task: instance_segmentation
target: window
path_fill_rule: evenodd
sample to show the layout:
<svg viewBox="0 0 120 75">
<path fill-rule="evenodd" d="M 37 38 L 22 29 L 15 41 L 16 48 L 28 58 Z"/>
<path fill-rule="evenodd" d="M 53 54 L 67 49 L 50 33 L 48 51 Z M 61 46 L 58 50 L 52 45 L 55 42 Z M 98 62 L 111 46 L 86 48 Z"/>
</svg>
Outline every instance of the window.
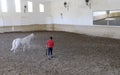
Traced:
<svg viewBox="0 0 120 75">
<path fill-rule="evenodd" d="M 28 12 L 33 12 L 33 7 L 32 2 L 28 1 L 27 0 L 28 6 Z"/>
<path fill-rule="evenodd" d="M 43 4 L 39 4 L 39 8 L 40 12 L 44 12 L 44 5 Z"/>
<path fill-rule="evenodd" d="M 106 15 L 106 11 L 101 11 L 97 12 L 94 12 L 93 15 L 94 16 Z"/>
<path fill-rule="evenodd" d="M 120 13 L 120 10 L 112 10 L 114 11 L 110 11 L 110 13 Z"/>
<path fill-rule="evenodd" d="M 15 0 L 15 6 L 16 12 L 21 12 L 21 5 L 20 0 Z"/>
<path fill-rule="evenodd" d="M 107 10 L 105 11 L 97 11 L 93 12 L 93 24 L 96 25 L 110 25 L 113 26 L 111 25 L 116 26 L 120 26 L 120 17 L 119 16 L 120 10 Z"/>
<path fill-rule="evenodd" d="M 7 1 L 5 0 L 1 0 L 2 10 L 2 12 L 7 12 L 8 11 L 7 8 Z"/>
</svg>

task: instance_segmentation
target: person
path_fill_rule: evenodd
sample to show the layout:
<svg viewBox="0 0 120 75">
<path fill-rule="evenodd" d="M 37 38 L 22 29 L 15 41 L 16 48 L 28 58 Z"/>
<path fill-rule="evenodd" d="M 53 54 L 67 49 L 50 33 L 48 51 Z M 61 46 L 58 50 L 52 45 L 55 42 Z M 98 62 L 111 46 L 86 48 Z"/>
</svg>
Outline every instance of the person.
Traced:
<svg viewBox="0 0 120 75">
<path fill-rule="evenodd" d="M 53 50 L 54 44 L 53 37 L 51 35 L 50 37 L 47 41 L 46 45 L 47 49 L 46 53 L 48 57 L 48 59 L 52 59 L 51 58 L 53 54 Z"/>
</svg>

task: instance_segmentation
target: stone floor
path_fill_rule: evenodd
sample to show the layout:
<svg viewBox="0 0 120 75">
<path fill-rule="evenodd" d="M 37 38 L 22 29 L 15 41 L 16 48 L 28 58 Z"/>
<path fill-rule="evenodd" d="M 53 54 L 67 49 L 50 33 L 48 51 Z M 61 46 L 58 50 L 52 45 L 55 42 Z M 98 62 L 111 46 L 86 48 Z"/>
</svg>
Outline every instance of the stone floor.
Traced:
<svg viewBox="0 0 120 75">
<path fill-rule="evenodd" d="M 21 33 L 23 32 L 12 33 L 8 33 L 0 34 L 0 75 L 120 75 L 120 40 L 107 38 L 96 37 L 80 34 L 71 33 L 63 32 L 52 32 L 43 31 L 39 32 L 27 32 Z M 10 51 L 13 38 L 14 39 L 20 37 L 24 37 L 32 33 L 33 33 L 35 34 L 35 38 L 33 42 L 32 43 L 31 49 L 27 50 L 24 52 L 20 49 L 18 49 L 18 50 L 15 54 Z M 46 55 L 46 47 L 45 49 L 46 40 L 52 35 L 55 42 L 54 53 L 54 57 L 50 60 L 49 61 Z"/>
</svg>

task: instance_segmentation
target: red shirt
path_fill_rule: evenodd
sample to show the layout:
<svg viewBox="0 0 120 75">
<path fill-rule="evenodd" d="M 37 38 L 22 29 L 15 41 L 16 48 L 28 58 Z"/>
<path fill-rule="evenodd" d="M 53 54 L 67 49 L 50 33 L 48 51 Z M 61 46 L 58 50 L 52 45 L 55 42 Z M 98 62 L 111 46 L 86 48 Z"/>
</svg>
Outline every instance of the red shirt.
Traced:
<svg viewBox="0 0 120 75">
<path fill-rule="evenodd" d="M 50 39 L 47 41 L 47 47 L 49 48 L 53 48 L 54 44 L 54 41 Z"/>
</svg>

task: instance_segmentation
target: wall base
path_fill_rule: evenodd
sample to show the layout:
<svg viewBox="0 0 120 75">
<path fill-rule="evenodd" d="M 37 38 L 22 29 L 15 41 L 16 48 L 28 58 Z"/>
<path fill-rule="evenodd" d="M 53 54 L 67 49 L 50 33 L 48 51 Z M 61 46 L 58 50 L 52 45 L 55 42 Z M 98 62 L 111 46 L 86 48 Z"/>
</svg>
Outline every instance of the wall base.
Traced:
<svg viewBox="0 0 120 75">
<path fill-rule="evenodd" d="M 38 25 L 40 24 L 35 24 L 33 25 L 18 26 L 4 26 L 0 27 L 0 33 L 9 32 L 19 32 L 34 31 L 63 31 L 77 33 L 81 34 L 85 34 L 95 36 L 106 37 L 120 39 L 120 30 L 119 32 L 120 28 L 119 26 L 101 26 L 103 25 L 97 26 L 99 25 L 95 26 L 89 26 L 75 25 L 64 25 L 62 24 L 58 25 L 60 24 L 56 24 L 52 25 L 54 24 L 48 24 L 50 25 L 46 24 Z"/>
</svg>

